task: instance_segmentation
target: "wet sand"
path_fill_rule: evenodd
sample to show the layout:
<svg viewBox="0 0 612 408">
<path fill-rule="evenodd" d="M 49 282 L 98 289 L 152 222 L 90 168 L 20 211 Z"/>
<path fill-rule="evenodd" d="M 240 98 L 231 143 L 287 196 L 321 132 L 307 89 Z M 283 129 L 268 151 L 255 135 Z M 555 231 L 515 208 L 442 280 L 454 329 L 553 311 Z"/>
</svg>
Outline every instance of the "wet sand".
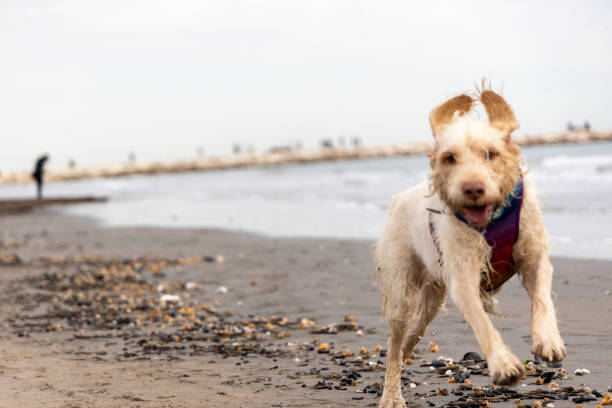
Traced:
<svg viewBox="0 0 612 408">
<path fill-rule="evenodd" d="M 377 406 L 376 384 L 384 377 L 383 356 L 388 327 L 380 318 L 379 296 L 369 252 L 370 241 L 281 239 L 211 230 L 142 228 L 107 229 L 85 219 L 62 216 L 56 209 L 47 208 L 24 214 L 0 217 L 1 322 L 0 407 L 312 407 Z M 560 386 L 607 391 L 612 384 L 612 262 L 555 258 L 554 288 L 561 330 L 569 353 L 563 364 L 568 379 L 553 379 Z M 418 348 L 419 353 L 404 371 L 417 388 L 403 391 L 406 400 L 418 406 L 456 402 L 460 385 L 450 383 L 426 364 L 440 355 L 460 360 L 464 353 L 479 350 L 475 338 L 450 300 L 446 311 L 439 314 Z M 515 354 L 522 360 L 530 359 L 529 302 L 516 277 L 498 294 L 499 310 L 505 317 L 494 322 Z M 131 314 L 120 303 L 134 300 L 134 293 L 155 303 L 164 293 L 181 296 L 182 306 L 202 311 L 192 314 L 176 305 L 165 305 L 161 321 L 150 317 L 155 305 L 142 309 L 143 321 L 119 322 L 118 313 Z M 110 318 L 86 315 L 88 302 L 69 303 L 66 297 L 94 291 L 102 297 Z M 107 273 L 114 268 L 127 271 L 115 297 L 110 289 L 86 281 L 87 273 Z M 546 389 L 546 385 L 534 385 L 537 377 L 528 377 L 516 391 Z M 249 323 L 253 332 L 229 333 L 227 328 Z M 489 385 L 489 376 L 471 375 L 473 385 Z M 336 323 L 338 334 L 325 334 L 327 325 Z M 587 368 L 592 373 L 581 376 L 573 375 L 576 368 Z M 575 406 L 571 400 L 553 402 L 556 407 Z M 431 340 L 441 348 L 436 354 L 427 349 Z M 316 352 L 323 342 L 329 345 L 328 353 Z M 494 406 L 517 406 L 511 399 Z M 347 358 L 340 357 L 346 348 L 352 352 Z M 436 395 L 445 388 L 450 395 Z M 369 353 L 358 353 L 363 346 Z"/>
</svg>

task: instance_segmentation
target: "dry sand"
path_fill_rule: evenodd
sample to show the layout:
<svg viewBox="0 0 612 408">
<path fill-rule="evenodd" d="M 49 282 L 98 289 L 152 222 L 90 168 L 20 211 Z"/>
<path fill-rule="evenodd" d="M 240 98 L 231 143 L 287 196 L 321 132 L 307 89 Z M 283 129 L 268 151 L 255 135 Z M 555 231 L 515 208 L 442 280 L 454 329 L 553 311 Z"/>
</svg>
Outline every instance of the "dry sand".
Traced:
<svg viewBox="0 0 612 408">
<path fill-rule="evenodd" d="M 153 228 L 105 229 L 86 219 L 64 217 L 56 209 L 46 208 L 27 214 L 0 217 L 0 227 L 4 240 L 0 248 L 5 264 L 0 266 L 2 318 L 0 378 L 0 407 L 305 407 L 376 406 L 378 395 L 359 392 L 383 378 L 385 367 L 375 366 L 345 390 L 315 390 L 319 376 L 352 368 L 329 361 L 329 355 L 291 348 L 317 338 L 340 351 L 344 345 L 356 353 L 362 345 L 371 350 L 386 343 L 387 327 L 379 318 L 379 296 L 367 242 L 342 240 L 276 239 L 253 235 L 201 229 L 165 229 Z M 223 262 L 208 262 L 165 268 L 158 281 L 199 283 L 186 303 L 203 304 L 218 301 L 217 310 L 230 309 L 236 319 L 240 316 L 286 316 L 290 321 L 307 317 L 320 325 L 343 322 L 345 315 L 354 315 L 365 335 L 351 331 L 334 334 L 311 334 L 308 329 L 295 329 L 284 339 L 268 338 L 260 342 L 268 349 L 276 347 L 289 353 L 275 357 L 256 355 L 226 357 L 218 353 L 191 354 L 182 350 L 149 354 L 139 353 L 136 341 L 144 336 L 135 329 L 59 331 L 29 330 L 20 325 L 30 316 L 42 313 L 52 305 L 49 297 L 36 297 L 31 282 L 63 267 L 34 261 L 42 256 L 95 256 L 103 258 L 163 257 L 169 259 L 223 255 Z M 569 353 L 563 364 L 570 378 L 556 381 L 559 385 L 580 387 L 582 383 L 605 392 L 612 383 L 612 298 L 612 263 L 554 258 L 555 274 L 554 286 L 561 330 Z M 439 313 L 419 347 L 420 354 L 405 374 L 418 384 L 415 391 L 404 390 L 406 400 L 422 407 L 428 404 L 414 395 L 445 387 L 451 392 L 457 388 L 418 364 L 441 355 L 459 360 L 466 351 L 479 351 L 474 336 L 450 301 L 446 312 Z M 530 358 L 529 302 L 516 277 L 506 284 L 498 298 L 505 319 L 494 321 L 508 344 L 521 360 Z M 431 403 L 447 404 L 458 396 L 428 398 Z M 473 376 L 469 379 L 476 385 L 489 384 L 489 377 Z M 426 346 L 432 340 L 440 346 L 440 353 L 430 353 Z M 573 375 L 576 368 L 588 368 L 592 373 L 580 377 Z M 555 407 L 574 406 L 572 401 L 554 401 Z M 517 406 L 512 400 L 495 406 Z M 318 376 L 304 373 L 312 369 L 320 370 Z M 226 295 L 217 291 L 221 285 L 228 288 Z M 16 253 L 22 264 L 10 261 Z M 533 384 L 517 390 L 536 389 Z M 528 377 L 524 384 L 533 383 L 534 377 Z M 385 360 L 379 354 L 371 361 Z M 170 326 L 162 330 L 179 330 Z"/>
</svg>

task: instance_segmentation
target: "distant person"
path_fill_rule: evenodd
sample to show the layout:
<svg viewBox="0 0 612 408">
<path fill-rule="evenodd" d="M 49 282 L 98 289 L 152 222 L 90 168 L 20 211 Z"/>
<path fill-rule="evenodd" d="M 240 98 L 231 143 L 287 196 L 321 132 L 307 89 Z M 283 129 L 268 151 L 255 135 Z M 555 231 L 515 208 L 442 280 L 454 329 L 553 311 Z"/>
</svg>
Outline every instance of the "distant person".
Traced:
<svg viewBox="0 0 612 408">
<path fill-rule="evenodd" d="M 37 184 L 37 196 L 39 200 L 42 199 L 42 192 L 44 173 L 44 169 L 45 165 L 49 158 L 46 154 L 39 157 L 36 162 L 34 170 L 32 176 Z"/>
<path fill-rule="evenodd" d="M 572 131 L 576 129 L 575 128 L 572 122 L 570 120 L 567 124 L 567 129 L 568 131 Z"/>
<path fill-rule="evenodd" d="M 590 123 L 587 119 L 584 123 L 584 128 L 586 131 L 590 131 L 591 127 Z"/>
<path fill-rule="evenodd" d="M 329 139 L 323 139 L 320 141 L 320 145 L 322 149 L 333 149 L 334 147 L 333 142 Z"/>
</svg>

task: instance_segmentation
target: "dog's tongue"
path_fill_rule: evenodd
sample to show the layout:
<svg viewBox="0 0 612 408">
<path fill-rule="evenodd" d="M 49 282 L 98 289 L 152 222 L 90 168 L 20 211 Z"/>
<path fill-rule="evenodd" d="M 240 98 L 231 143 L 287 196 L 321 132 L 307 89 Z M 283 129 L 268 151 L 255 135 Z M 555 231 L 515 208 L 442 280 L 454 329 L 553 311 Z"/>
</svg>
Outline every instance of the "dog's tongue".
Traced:
<svg viewBox="0 0 612 408">
<path fill-rule="evenodd" d="M 492 215 L 493 205 L 487 205 L 485 206 L 481 206 L 463 207 L 463 213 L 464 217 L 471 223 L 478 226 L 484 226 L 488 223 Z"/>
</svg>

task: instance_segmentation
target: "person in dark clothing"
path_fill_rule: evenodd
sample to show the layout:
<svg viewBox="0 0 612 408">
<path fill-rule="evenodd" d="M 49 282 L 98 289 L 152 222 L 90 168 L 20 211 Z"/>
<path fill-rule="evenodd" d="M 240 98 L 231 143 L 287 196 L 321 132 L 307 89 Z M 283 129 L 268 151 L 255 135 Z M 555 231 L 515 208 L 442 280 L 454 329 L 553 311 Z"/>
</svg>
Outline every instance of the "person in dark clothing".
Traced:
<svg viewBox="0 0 612 408">
<path fill-rule="evenodd" d="M 42 190 L 44 171 L 44 167 L 46 163 L 49 158 L 48 155 L 43 155 L 38 158 L 35 164 L 35 167 L 32 176 L 37 184 L 37 195 L 38 199 L 42 199 Z"/>
</svg>

